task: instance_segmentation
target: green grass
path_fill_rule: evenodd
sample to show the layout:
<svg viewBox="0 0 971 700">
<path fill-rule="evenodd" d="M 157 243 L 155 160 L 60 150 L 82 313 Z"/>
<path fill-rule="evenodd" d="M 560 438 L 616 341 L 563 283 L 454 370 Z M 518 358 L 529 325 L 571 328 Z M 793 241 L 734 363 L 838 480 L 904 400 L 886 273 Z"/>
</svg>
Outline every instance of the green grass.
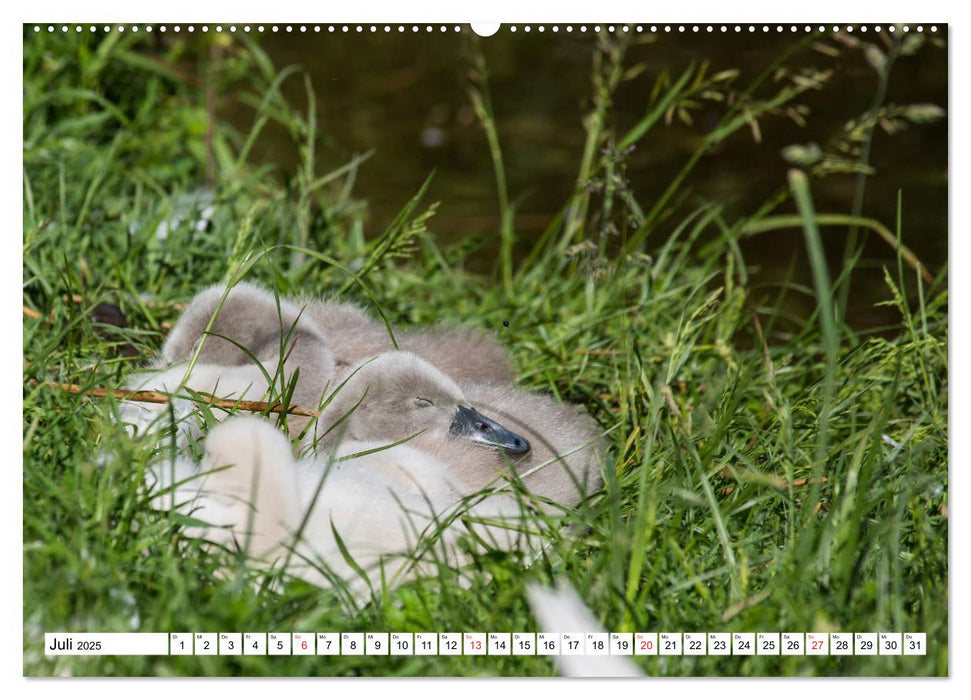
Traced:
<svg viewBox="0 0 971 700">
<path fill-rule="evenodd" d="M 899 325 L 878 333 L 849 326 L 832 302 L 849 270 L 827 270 L 807 177 L 797 172 L 748 217 L 730 221 L 717 203 L 684 201 L 676 185 L 642 205 L 623 187 L 580 188 L 535 247 L 513 264 L 514 212 L 509 203 L 485 79 L 474 87 L 497 172 L 502 207 L 497 274 L 471 275 L 463 263 L 482 242 L 436 243 L 433 210 L 419 182 L 386 232 L 364 241 L 363 208 L 350 189 L 361 158 L 329 174 L 314 171 L 318 125 L 280 98 L 280 82 L 300 79 L 296 70 L 277 71 L 256 45 L 240 39 L 223 46 L 219 78 L 235 85 L 241 76 L 258 117 L 250 134 L 208 120 L 203 95 L 169 66 L 210 56 L 201 41 L 172 43 L 158 60 L 145 58 L 138 36 L 82 37 L 24 34 L 24 304 L 41 318 L 24 317 L 24 673 L 39 675 L 551 675 L 550 659 L 522 657 L 88 657 L 44 658 L 41 647 L 44 631 L 535 631 L 523 594 L 527 583 L 569 579 L 609 631 L 926 631 L 926 657 L 698 657 L 635 659 L 647 673 L 674 675 L 947 675 L 948 404 L 946 270 L 929 284 L 909 265 L 896 221 L 896 260 L 886 268 L 887 303 L 899 311 Z M 587 407 L 610 437 L 605 489 L 569 516 L 535 562 L 500 552 L 477 556 L 463 586 L 450 571 L 384 592 L 359 609 L 335 592 L 249 568 L 236 556 L 182 536 L 176 516 L 149 510 L 143 479 L 150 452 L 112 422 L 112 404 L 27 384 L 29 379 L 115 387 L 160 346 L 176 306 L 204 286 L 241 276 L 290 293 L 338 294 L 380 310 L 395 328 L 446 320 L 493 330 L 514 356 L 520 384 Z M 803 227 L 815 289 L 788 284 L 753 290 L 740 241 L 776 225 Z M 609 40 L 597 49 L 594 110 L 582 170 L 584 180 L 622 171 L 624 154 L 603 124 L 623 48 Z M 301 155 L 300 168 L 287 182 L 246 156 L 270 119 L 288 128 Z M 213 221 L 204 233 L 185 221 L 160 241 L 154 232 L 205 180 L 207 169 L 215 172 Z M 661 86 L 653 109 L 618 144 L 649 142 L 665 109 L 712 85 L 703 74 Z M 727 107 L 678 178 L 745 122 L 739 107 Z M 793 99 L 799 91 L 768 93 L 760 75 L 749 86 L 745 110 L 757 116 Z M 129 327 L 107 328 L 91 319 L 99 301 L 120 306 Z M 807 318 L 792 317 L 786 298 L 812 295 L 817 310 Z M 603 233 L 609 221 L 634 221 L 619 241 Z M 772 217 L 792 188 L 798 216 Z M 120 354 L 123 344 L 137 349 L 140 359 Z"/>
</svg>

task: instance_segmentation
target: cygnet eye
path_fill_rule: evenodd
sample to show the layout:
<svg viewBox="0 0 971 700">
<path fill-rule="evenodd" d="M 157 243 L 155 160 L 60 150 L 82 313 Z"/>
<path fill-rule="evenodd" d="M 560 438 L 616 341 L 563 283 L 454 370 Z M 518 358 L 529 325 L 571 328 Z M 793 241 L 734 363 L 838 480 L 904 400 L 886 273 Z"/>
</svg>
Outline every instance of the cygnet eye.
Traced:
<svg viewBox="0 0 971 700">
<path fill-rule="evenodd" d="M 416 408 L 420 408 L 429 407 L 434 405 L 432 401 L 428 399 L 420 397 L 416 397 L 413 402 L 413 404 Z"/>
</svg>

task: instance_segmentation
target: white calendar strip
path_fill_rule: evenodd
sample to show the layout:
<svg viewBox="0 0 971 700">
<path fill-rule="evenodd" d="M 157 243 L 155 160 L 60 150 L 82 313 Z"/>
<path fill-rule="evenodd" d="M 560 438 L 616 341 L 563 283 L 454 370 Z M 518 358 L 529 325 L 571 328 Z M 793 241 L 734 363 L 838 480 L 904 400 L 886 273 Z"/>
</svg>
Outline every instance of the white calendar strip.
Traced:
<svg viewBox="0 0 971 700">
<path fill-rule="evenodd" d="M 272 656 L 312 655 L 321 656 L 424 656 L 447 655 L 488 656 L 555 656 L 559 655 L 602 656 L 895 656 L 926 655 L 926 634 L 885 632 L 863 633 L 827 633 L 757 632 L 753 633 L 697 632 L 577 633 L 488 632 L 436 633 L 369 632 L 365 633 L 285 632 L 63 633 L 45 633 L 45 655 L 183 655 Z"/>
</svg>

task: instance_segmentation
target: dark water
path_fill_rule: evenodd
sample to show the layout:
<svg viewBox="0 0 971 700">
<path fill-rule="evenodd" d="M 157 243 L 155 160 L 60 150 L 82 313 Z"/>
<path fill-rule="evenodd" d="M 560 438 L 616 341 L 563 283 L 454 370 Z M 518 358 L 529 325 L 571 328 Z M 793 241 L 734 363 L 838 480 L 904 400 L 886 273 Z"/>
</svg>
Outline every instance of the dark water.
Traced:
<svg viewBox="0 0 971 700">
<path fill-rule="evenodd" d="M 368 204 L 367 236 L 377 236 L 432 170 L 436 172 L 427 200 L 442 203 L 430 226 L 446 242 L 471 233 L 493 233 L 499 226 L 495 179 L 486 140 L 468 100 L 469 36 L 446 33 L 352 33 L 267 35 L 262 44 L 278 67 L 300 63 L 313 80 L 322 135 L 318 171 L 323 173 L 347 161 L 353 154 L 374 149 L 376 154 L 360 168 L 354 193 Z M 591 35 L 521 32 L 481 39 L 505 162 L 510 196 L 516 204 L 516 231 L 526 250 L 573 192 L 585 137 L 582 119 L 591 106 L 591 58 L 597 41 Z M 726 205 L 728 220 L 750 213 L 786 182 L 787 165 L 779 150 L 792 143 L 828 142 L 846 122 L 869 109 L 878 81 L 861 50 L 842 46 L 826 36 L 816 38 L 841 52 L 837 58 L 809 49 L 798 52 L 785 65 L 834 70 L 830 83 L 795 100 L 811 109 L 805 128 L 780 115 L 760 119 L 760 144 L 748 129 L 741 130 L 699 163 L 685 183 L 693 195 Z M 935 274 L 947 261 L 947 121 L 913 126 L 892 135 L 876 129 L 870 162 L 876 173 L 868 179 L 863 213 L 895 229 L 898 190 L 903 196 L 903 239 Z M 654 43 L 630 47 L 626 64 L 645 63 L 645 71 L 619 88 L 608 125 L 622 135 L 646 112 L 654 81 L 665 70 L 675 77 L 693 61 L 708 60 L 711 73 L 734 68 L 742 72 L 734 85 L 743 88 L 802 37 L 793 34 L 659 35 Z M 714 102 L 693 113 L 693 126 L 658 124 L 630 156 L 627 175 L 642 206 L 648 210 L 726 108 Z M 928 42 L 915 55 L 898 57 L 891 71 L 885 104 L 932 103 L 947 108 L 948 49 Z M 767 233 L 743 248 L 758 285 L 779 282 L 795 256 L 796 281 L 811 284 L 801 231 Z M 886 297 L 880 266 L 896 264 L 891 248 L 870 235 L 862 271 L 855 277 L 849 319 L 860 327 L 896 321 L 894 312 L 872 308 Z M 817 212 L 849 214 L 853 206 L 855 176 L 837 174 L 813 184 Z M 270 131 L 257 148 L 256 157 L 296 169 L 296 152 L 283 131 Z M 833 266 L 839 262 L 846 230 L 833 227 L 822 230 Z M 307 103 L 300 78 L 287 83 L 284 91 L 296 106 Z M 656 234 L 655 245 L 684 215 L 675 215 Z M 241 110 L 230 116 L 244 129 L 252 115 Z M 758 95 L 775 94 L 771 81 Z M 789 202 L 778 213 L 795 211 Z M 872 33 L 864 39 L 880 44 Z"/>
</svg>

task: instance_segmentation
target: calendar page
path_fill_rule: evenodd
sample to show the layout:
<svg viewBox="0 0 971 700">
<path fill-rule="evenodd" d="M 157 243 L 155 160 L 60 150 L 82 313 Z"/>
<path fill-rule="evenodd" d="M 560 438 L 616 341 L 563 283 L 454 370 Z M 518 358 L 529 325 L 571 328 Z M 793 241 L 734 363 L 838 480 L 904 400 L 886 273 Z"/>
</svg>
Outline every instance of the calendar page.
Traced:
<svg viewBox="0 0 971 700">
<path fill-rule="evenodd" d="M 230 10 L 220 22 L 23 23 L 23 676 L 197 677 L 916 677 L 949 675 L 948 554 L 949 27 L 917 5 L 891 23 L 664 22 L 645 6 L 627 16 L 588 8 L 584 21 L 552 22 L 368 22 L 252 22 Z"/>
</svg>

